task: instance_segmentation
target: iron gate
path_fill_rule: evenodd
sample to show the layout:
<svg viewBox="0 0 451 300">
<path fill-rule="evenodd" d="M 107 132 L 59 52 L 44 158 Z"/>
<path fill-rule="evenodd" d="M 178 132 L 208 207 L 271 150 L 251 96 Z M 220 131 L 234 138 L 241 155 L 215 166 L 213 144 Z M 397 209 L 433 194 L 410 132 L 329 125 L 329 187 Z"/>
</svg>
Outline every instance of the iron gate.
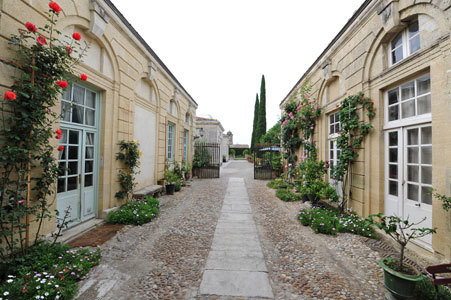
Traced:
<svg viewBox="0 0 451 300">
<path fill-rule="evenodd" d="M 255 145 L 253 154 L 254 156 L 254 179 L 269 179 L 269 180 L 277 178 L 281 174 L 282 170 L 282 164 L 280 150 L 280 145 L 264 144 Z"/>
<path fill-rule="evenodd" d="M 220 154 L 220 144 L 216 143 L 203 143 L 199 142 L 195 144 L 195 149 L 193 161 L 193 176 L 197 176 L 199 178 L 219 178 L 220 176 L 221 155 Z"/>
</svg>

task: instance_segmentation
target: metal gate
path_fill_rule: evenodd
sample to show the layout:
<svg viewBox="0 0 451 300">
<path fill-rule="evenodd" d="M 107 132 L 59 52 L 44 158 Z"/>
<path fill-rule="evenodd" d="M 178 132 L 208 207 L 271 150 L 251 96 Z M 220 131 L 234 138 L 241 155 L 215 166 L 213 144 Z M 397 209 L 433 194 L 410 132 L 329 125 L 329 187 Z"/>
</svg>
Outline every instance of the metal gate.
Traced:
<svg viewBox="0 0 451 300">
<path fill-rule="evenodd" d="M 265 144 L 255 144 L 253 155 L 254 155 L 254 179 L 258 179 L 269 180 L 276 178 L 281 175 L 282 169 L 282 163 L 279 145 Z"/>
<path fill-rule="evenodd" d="M 220 154 L 220 144 L 216 143 L 206 143 L 196 142 L 195 145 L 195 149 L 193 161 L 193 176 L 197 176 L 199 178 L 219 178 L 220 176 L 221 155 Z"/>
</svg>

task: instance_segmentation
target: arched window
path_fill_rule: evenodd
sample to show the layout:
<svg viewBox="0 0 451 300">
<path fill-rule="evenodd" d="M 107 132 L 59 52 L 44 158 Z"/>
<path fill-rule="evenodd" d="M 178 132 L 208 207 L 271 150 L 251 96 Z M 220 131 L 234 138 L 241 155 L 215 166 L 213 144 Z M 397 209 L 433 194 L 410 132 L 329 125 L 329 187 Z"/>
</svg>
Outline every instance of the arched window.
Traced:
<svg viewBox="0 0 451 300">
<path fill-rule="evenodd" d="M 406 29 L 400 32 L 390 41 L 389 46 L 389 60 L 390 65 L 394 65 L 405 58 L 411 55 L 420 49 L 420 39 L 419 24 L 418 19 L 410 22 Z"/>
</svg>

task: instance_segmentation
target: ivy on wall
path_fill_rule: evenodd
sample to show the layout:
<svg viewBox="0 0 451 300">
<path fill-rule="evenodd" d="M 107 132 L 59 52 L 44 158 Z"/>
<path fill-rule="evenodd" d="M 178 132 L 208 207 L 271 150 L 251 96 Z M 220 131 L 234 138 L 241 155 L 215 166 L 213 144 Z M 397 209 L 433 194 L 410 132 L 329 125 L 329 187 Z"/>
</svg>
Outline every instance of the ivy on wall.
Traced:
<svg viewBox="0 0 451 300">
<path fill-rule="evenodd" d="M 133 191 L 137 184 L 135 175 L 139 173 L 139 167 L 140 163 L 139 159 L 142 153 L 139 149 L 139 143 L 135 140 L 131 141 L 127 141 L 121 140 L 119 144 L 120 151 L 116 155 L 116 159 L 120 161 L 125 165 L 126 169 L 120 169 L 118 174 L 121 190 L 115 193 L 115 197 L 119 199 L 126 199 L 127 203 L 131 199 L 133 195 Z"/>
</svg>

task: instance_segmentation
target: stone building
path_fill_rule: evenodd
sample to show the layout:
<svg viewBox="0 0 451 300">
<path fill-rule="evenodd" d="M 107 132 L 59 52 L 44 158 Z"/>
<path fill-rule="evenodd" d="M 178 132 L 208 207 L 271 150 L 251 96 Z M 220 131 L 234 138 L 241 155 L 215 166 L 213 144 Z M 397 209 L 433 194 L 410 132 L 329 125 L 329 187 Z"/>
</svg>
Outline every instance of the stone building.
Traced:
<svg viewBox="0 0 451 300">
<path fill-rule="evenodd" d="M 62 33 L 71 36 L 74 31 L 81 32 L 82 42 L 87 41 L 89 46 L 86 56 L 76 70 L 77 73 L 84 73 L 89 76 L 86 83 L 74 78 L 68 78 L 70 85 L 55 111 L 72 111 L 64 115 L 57 126 L 69 137 L 69 144 L 63 144 L 68 149 L 69 155 L 63 154 L 58 161 L 62 164 L 71 164 L 71 170 L 79 170 L 72 174 L 67 173 L 59 177 L 55 205 L 54 209 L 62 211 L 69 205 L 74 208 L 71 213 L 71 225 L 75 225 L 90 219 L 101 216 L 102 211 L 123 204 L 113 196 L 119 190 L 118 171 L 122 166 L 115 158 L 119 141 L 136 139 L 139 143 L 142 152 L 140 173 L 137 177 L 138 184 L 137 189 L 156 184 L 158 180 L 163 178 L 165 161 L 174 161 L 191 160 L 193 148 L 194 119 L 198 105 L 167 67 L 112 3 L 108 0 L 62 0 L 58 2 L 62 9 L 57 26 Z M 1 38 L 0 87 L 2 94 L 11 84 L 9 77 L 11 70 L 4 62 L 10 60 L 12 53 L 6 48 L 11 35 L 24 28 L 24 24 L 29 21 L 37 25 L 46 23 L 44 12 L 48 11 L 49 0 L 24 1 L 0 0 L 0 32 Z M 73 109 L 75 99 L 84 102 L 85 118 Z M 55 220 L 46 223 L 43 233 L 48 233 L 55 229 Z"/>
<path fill-rule="evenodd" d="M 196 134 L 200 139 L 202 141 L 209 143 L 215 143 L 219 144 L 220 150 L 220 158 L 222 162 L 225 155 L 226 162 L 229 158 L 228 154 L 229 144 L 229 136 L 232 135 L 230 131 L 226 134 L 223 135 L 224 129 L 220 121 L 212 118 L 196 117 Z"/>
<path fill-rule="evenodd" d="M 366 140 L 352 169 L 351 208 L 362 216 L 382 212 L 388 215 L 396 215 L 416 221 L 426 218 L 421 227 L 437 227 L 437 234 L 430 235 L 418 241 L 414 247 L 421 254 L 433 253 L 438 258 L 451 259 L 451 213 L 443 210 L 440 202 L 429 195 L 429 188 L 433 187 L 442 194 L 451 195 L 451 65 L 451 2 L 436 0 L 428 1 L 398 0 L 366 0 L 323 52 L 299 80 L 280 105 L 282 110 L 287 100 L 307 81 L 313 87 L 312 95 L 324 109 L 315 133 L 320 159 L 333 161 L 337 155 L 336 138 L 338 133 L 333 130 L 339 122 L 337 115 L 337 105 L 346 97 L 362 91 L 375 102 L 376 116 L 371 123 L 374 127 Z"/>
</svg>

